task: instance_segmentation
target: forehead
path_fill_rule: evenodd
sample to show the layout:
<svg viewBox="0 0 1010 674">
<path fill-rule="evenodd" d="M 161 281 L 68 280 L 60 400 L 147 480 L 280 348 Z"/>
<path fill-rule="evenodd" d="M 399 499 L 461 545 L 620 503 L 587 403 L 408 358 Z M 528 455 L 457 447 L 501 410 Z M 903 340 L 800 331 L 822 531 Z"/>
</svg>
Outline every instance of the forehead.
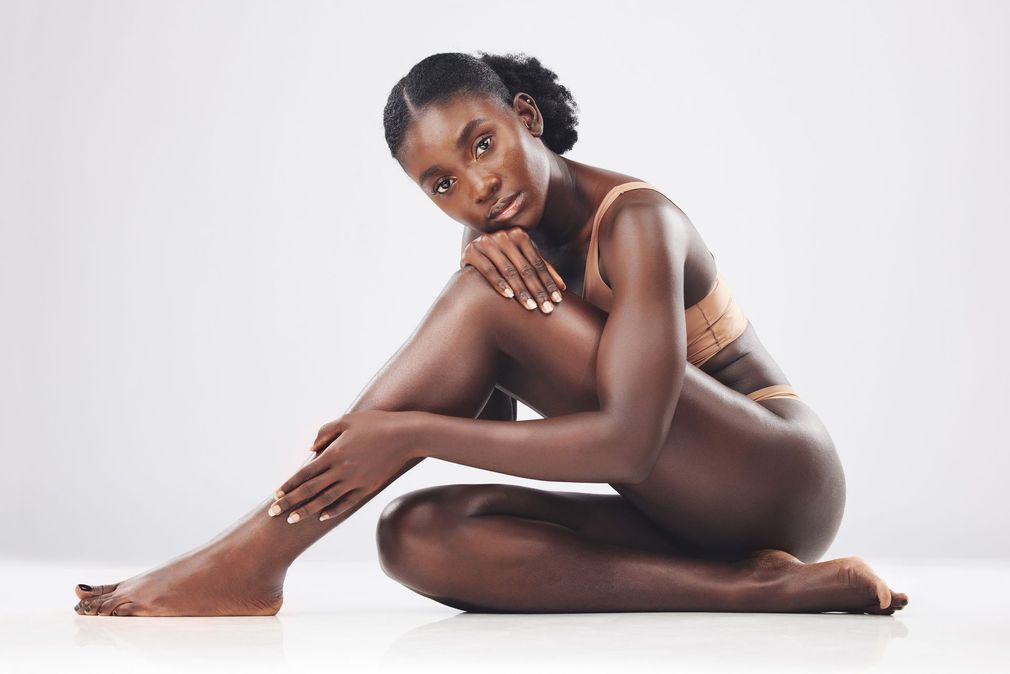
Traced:
<svg viewBox="0 0 1010 674">
<path fill-rule="evenodd" d="M 432 164 L 451 159 L 459 153 L 456 143 L 460 131 L 473 119 L 483 118 L 489 121 L 501 121 L 508 115 L 503 105 L 487 97 L 466 96 L 453 99 L 445 103 L 430 106 L 409 124 L 400 153 L 401 162 L 408 174 L 415 179 Z"/>
</svg>

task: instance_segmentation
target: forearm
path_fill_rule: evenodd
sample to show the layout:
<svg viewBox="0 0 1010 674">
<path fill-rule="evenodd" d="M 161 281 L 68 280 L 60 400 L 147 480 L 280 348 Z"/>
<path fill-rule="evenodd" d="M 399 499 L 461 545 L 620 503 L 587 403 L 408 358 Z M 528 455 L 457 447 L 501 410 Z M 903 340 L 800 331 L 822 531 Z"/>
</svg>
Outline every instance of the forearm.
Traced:
<svg viewBox="0 0 1010 674">
<path fill-rule="evenodd" d="M 594 483 L 631 482 L 639 471 L 635 462 L 638 455 L 618 439 L 613 420 L 600 411 L 588 411 L 544 419 L 517 421 L 495 421 L 447 416 L 425 412 L 417 412 L 416 432 L 411 437 L 408 458 L 430 457 L 505 474 L 541 480 Z"/>
</svg>

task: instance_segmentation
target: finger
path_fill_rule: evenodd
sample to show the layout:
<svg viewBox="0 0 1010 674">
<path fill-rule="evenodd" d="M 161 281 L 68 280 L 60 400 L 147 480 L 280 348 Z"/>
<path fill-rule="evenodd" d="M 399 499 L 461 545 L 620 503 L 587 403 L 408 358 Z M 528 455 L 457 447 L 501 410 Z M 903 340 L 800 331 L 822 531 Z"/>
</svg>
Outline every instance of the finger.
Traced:
<svg viewBox="0 0 1010 674">
<path fill-rule="evenodd" d="M 518 239 L 517 243 L 524 255 L 530 262 L 533 266 L 542 284 L 553 301 L 558 302 L 562 301 L 562 297 L 559 288 L 546 264 L 546 260 L 541 256 L 539 251 L 529 237 L 524 234 Z"/>
<path fill-rule="evenodd" d="M 471 248 L 467 258 L 469 264 L 478 270 L 499 293 L 504 297 L 510 299 L 515 296 L 515 292 L 504 279 L 492 260 L 477 248 Z"/>
<path fill-rule="evenodd" d="M 506 280 L 516 293 L 516 298 L 522 306 L 529 310 L 535 310 L 543 304 L 537 300 L 537 294 L 541 295 L 545 301 L 549 299 L 545 290 L 539 283 L 534 269 L 516 245 L 504 234 L 496 234 L 491 245 L 481 249 L 495 264 L 504 276 Z"/>
<path fill-rule="evenodd" d="M 316 460 L 319 455 L 313 457 L 306 463 L 276 490 L 274 495 L 275 499 L 281 499 L 309 480 L 326 471 L 327 468 L 324 462 Z"/>
<path fill-rule="evenodd" d="M 358 492 L 358 489 L 353 489 L 340 497 L 331 505 L 320 511 L 319 520 L 323 521 L 337 517 L 356 507 L 360 503 L 361 499 L 357 494 L 352 494 L 352 492 Z"/>
<path fill-rule="evenodd" d="M 513 228 L 504 232 L 504 239 L 500 243 L 500 248 L 511 259 L 527 288 L 535 299 L 538 308 L 545 313 L 551 313 L 554 307 L 548 289 L 545 285 L 544 280 L 553 283 L 540 255 L 524 230 L 520 228 Z"/>
<path fill-rule="evenodd" d="M 300 521 L 319 514 L 321 510 L 328 507 L 337 502 L 352 490 L 342 483 L 337 483 L 330 486 L 293 512 L 292 516 L 298 515 L 295 521 Z"/>
<path fill-rule="evenodd" d="M 564 281 L 560 275 L 549 261 L 545 259 L 545 263 L 558 286 L 563 290 L 567 290 L 567 285 Z"/>
<path fill-rule="evenodd" d="M 326 447 L 342 433 L 345 429 L 343 418 L 324 424 L 319 430 L 315 439 L 310 447 L 309 451 L 317 451 Z"/>
<path fill-rule="evenodd" d="M 313 478 L 304 483 L 274 502 L 268 509 L 268 516 L 276 517 L 290 510 L 296 509 L 315 497 L 336 482 L 327 472 Z M 288 513 L 287 523 L 296 523 L 303 515 L 296 515 L 297 511 Z"/>
</svg>

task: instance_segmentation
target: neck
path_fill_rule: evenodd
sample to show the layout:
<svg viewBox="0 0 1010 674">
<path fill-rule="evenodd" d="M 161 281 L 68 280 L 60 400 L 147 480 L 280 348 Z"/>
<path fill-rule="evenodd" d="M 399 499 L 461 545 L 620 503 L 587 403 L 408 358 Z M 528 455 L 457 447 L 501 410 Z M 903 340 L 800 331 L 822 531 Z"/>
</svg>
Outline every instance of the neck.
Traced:
<svg viewBox="0 0 1010 674">
<path fill-rule="evenodd" d="M 586 224 L 593 215 L 593 205 L 586 192 L 577 162 L 566 159 L 550 151 L 550 174 L 544 211 L 538 225 L 529 232 L 529 236 L 541 250 L 557 252 L 580 248 L 584 238 L 587 243 Z"/>
</svg>

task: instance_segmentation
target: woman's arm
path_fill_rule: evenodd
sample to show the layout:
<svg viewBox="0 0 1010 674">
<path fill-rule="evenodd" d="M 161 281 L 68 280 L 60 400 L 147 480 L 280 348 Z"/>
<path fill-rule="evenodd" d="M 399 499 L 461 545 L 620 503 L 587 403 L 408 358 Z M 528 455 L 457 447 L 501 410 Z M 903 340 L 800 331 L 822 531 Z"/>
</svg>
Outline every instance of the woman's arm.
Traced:
<svg viewBox="0 0 1010 674">
<path fill-rule="evenodd" d="M 686 216 L 673 204 L 660 207 L 638 201 L 614 206 L 613 218 L 599 230 L 602 260 L 614 292 L 613 306 L 603 330 L 596 360 L 599 410 L 519 422 L 489 421 L 418 412 L 408 448 L 409 458 L 430 457 L 526 478 L 561 481 L 636 483 L 649 475 L 670 428 L 686 370 L 686 326 L 683 292 L 683 274 L 686 246 Z"/>
</svg>

